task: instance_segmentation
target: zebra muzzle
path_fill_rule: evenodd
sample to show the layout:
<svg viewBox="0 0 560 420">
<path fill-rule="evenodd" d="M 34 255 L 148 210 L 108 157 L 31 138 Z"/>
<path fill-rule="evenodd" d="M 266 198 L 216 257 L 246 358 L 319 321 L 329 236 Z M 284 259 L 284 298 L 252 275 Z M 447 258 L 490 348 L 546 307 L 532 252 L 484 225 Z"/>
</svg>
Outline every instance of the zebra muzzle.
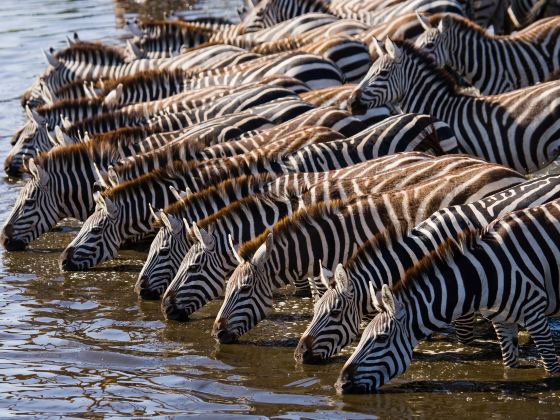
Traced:
<svg viewBox="0 0 560 420">
<path fill-rule="evenodd" d="M 314 354 L 313 350 L 313 346 L 315 337 L 308 335 L 301 338 L 295 351 L 294 356 L 296 361 L 300 363 L 309 364 L 317 364 L 323 362 L 323 359 L 318 354 Z"/>
<path fill-rule="evenodd" d="M 360 90 L 356 88 L 348 100 L 348 110 L 354 115 L 362 115 L 367 112 L 367 108 L 361 99 L 362 95 Z"/>
<path fill-rule="evenodd" d="M 60 257 L 59 262 L 60 269 L 64 271 L 79 271 L 83 269 L 73 260 L 74 254 L 74 247 L 67 247 L 63 252 Z"/>
<path fill-rule="evenodd" d="M 227 329 L 227 320 L 222 318 L 215 321 L 212 332 L 212 336 L 218 341 L 222 344 L 231 344 L 237 342 L 238 338 L 236 334 L 231 331 Z"/>
<path fill-rule="evenodd" d="M 136 283 L 134 288 L 136 292 L 142 299 L 149 300 L 158 300 L 161 296 L 161 292 L 159 289 L 151 287 L 151 285 L 148 276 L 141 276 Z"/>
<path fill-rule="evenodd" d="M 184 309 L 180 309 L 177 305 L 176 296 L 174 292 L 167 292 L 164 297 L 161 304 L 161 308 L 165 318 L 168 320 L 171 320 L 183 322 L 188 321 L 190 315 Z"/>
<path fill-rule="evenodd" d="M 10 223 L 4 226 L 1 236 L 1 240 L 2 244 L 6 250 L 11 251 L 20 251 L 25 249 L 28 244 L 24 241 L 13 238 L 13 227 Z"/>
<path fill-rule="evenodd" d="M 4 169 L 7 175 L 13 177 L 20 177 L 22 172 L 22 167 L 21 162 L 19 159 L 15 161 L 14 162 L 13 155 L 8 155 L 5 160 L 4 165 Z"/>
</svg>

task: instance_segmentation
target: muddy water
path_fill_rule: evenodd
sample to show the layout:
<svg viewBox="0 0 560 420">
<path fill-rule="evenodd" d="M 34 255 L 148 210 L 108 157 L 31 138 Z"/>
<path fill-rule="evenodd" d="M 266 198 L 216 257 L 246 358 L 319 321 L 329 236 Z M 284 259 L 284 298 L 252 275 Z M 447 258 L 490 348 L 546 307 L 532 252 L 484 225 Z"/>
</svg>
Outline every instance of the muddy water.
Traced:
<svg viewBox="0 0 560 420">
<path fill-rule="evenodd" d="M 480 325 L 481 338 L 473 347 L 461 348 L 444 335 L 422 345 L 409 372 L 380 394 L 369 396 L 338 397 L 332 386 L 347 354 L 324 366 L 297 366 L 292 356 L 297 339 L 310 319 L 311 301 L 291 297 L 289 290 L 279 295 L 275 314 L 234 346 L 220 346 L 211 339 L 209 333 L 219 302 L 209 305 L 187 324 L 164 321 L 157 302 L 139 302 L 132 289 L 145 254 L 124 251 L 118 259 L 87 273 L 61 273 L 57 266 L 57 256 L 78 228 L 75 223 L 65 223 L 58 231 L 46 235 L 23 254 L 0 251 L 0 417 L 16 414 L 35 416 L 131 415 L 144 416 L 190 414 L 216 417 L 227 414 L 292 418 L 378 417 L 383 418 L 424 417 L 560 417 L 560 380 L 546 376 L 536 363 L 534 350 L 526 345 L 522 347 L 524 368 L 504 373 L 496 344 L 484 323 Z M 8 139 L 24 119 L 17 98 L 44 66 L 39 47 L 60 47 L 67 32 L 78 30 L 83 39 L 110 39 L 120 34 L 115 15 L 125 16 L 128 9 L 105 0 L 59 1 L 29 0 L 2 0 L 0 11 L 0 159 L 4 159 L 9 148 Z M 0 178 L 0 220 L 4 219 L 15 199 L 21 183 Z M 161 13 L 162 6 L 177 7 L 178 1 L 140 6 L 140 12 Z M 211 10 L 218 1 L 200 6 Z M 235 3 L 226 3 L 226 10 L 234 10 Z"/>
</svg>

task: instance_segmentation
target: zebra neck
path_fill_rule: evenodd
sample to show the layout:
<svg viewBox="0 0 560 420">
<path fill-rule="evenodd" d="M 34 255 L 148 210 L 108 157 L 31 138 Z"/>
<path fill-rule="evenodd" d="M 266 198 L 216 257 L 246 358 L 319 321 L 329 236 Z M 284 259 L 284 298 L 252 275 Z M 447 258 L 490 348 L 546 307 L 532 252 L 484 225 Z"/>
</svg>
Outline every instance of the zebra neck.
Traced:
<svg viewBox="0 0 560 420">
<path fill-rule="evenodd" d="M 403 71 L 405 75 L 404 80 L 404 94 L 400 100 L 400 105 L 404 112 L 411 113 L 423 113 L 431 115 L 444 121 L 448 120 L 450 110 L 456 109 L 458 105 L 464 101 L 470 100 L 470 98 L 457 93 L 448 75 L 443 73 L 443 71 L 435 68 L 433 64 L 430 64 L 418 57 L 409 56 L 405 59 L 409 62 L 404 67 Z"/>
</svg>

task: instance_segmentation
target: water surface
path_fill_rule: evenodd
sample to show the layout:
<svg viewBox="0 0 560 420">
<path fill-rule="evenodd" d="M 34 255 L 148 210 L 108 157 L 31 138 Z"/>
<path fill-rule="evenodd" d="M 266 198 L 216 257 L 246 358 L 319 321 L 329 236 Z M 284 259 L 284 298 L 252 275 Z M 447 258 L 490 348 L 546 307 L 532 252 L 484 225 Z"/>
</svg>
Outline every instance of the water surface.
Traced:
<svg viewBox="0 0 560 420">
<path fill-rule="evenodd" d="M 534 348 L 522 346 L 524 369 L 503 371 L 497 344 L 485 323 L 480 324 L 481 339 L 472 347 L 459 347 L 451 337 L 440 336 L 422 345 L 410 370 L 379 395 L 338 397 L 332 386 L 349 351 L 331 363 L 321 366 L 300 366 L 293 361 L 293 350 L 311 315 L 311 300 L 292 297 L 289 290 L 280 294 L 274 314 L 234 346 L 217 345 L 209 335 L 220 301 L 209 305 L 187 324 L 163 321 L 158 302 L 140 302 L 132 289 L 145 255 L 130 251 L 88 273 L 60 273 L 57 264 L 58 255 L 76 232 L 77 223 L 67 222 L 56 232 L 48 233 L 23 253 L 0 252 L 0 415 L 56 416 L 113 415 L 159 416 L 182 414 L 264 416 L 287 418 L 399 418 L 417 416 L 446 418 L 481 417 L 560 417 L 560 380 L 546 375 L 538 365 Z M 25 119 L 18 98 L 45 65 L 39 49 L 64 46 L 64 37 L 76 30 L 83 40 L 100 39 L 113 41 L 124 34 L 118 27 L 131 11 L 161 16 L 164 10 L 185 6 L 183 1 L 113 3 L 107 0 L 48 1 L 42 0 L 3 0 L 0 10 L 0 158 L 2 162 L 9 149 L 9 138 Z M 0 222 L 5 219 L 23 183 L 0 178 Z M 233 13 L 240 1 L 195 4 L 196 13 L 215 10 L 222 16 Z"/>
</svg>

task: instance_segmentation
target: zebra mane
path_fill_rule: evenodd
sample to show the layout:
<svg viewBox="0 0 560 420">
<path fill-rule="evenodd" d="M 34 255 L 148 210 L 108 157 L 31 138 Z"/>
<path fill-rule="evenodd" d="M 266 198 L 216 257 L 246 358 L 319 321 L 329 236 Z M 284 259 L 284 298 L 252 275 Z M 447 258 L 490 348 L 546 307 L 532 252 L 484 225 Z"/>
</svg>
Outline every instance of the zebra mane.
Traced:
<svg viewBox="0 0 560 420">
<path fill-rule="evenodd" d="M 136 143 L 142 140 L 146 137 L 150 135 L 149 131 L 143 126 L 139 126 L 137 127 L 122 127 L 108 132 L 96 134 L 92 137 L 92 142 L 100 142 L 113 143 L 116 147 L 123 144 L 128 145 Z"/>
<path fill-rule="evenodd" d="M 45 169 L 61 170 L 62 168 L 66 169 L 78 156 L 82 161 L 91 162 L 89 161 L 97 162 L 103 160 L 107 160 L 112 161 L 118 158 L 118 149 L 108 142 L 99 142 L 90 141 L 79 143 L 66 145 L 61 147 L 57 147 L 45 152 L 41 152 L 35 159 L 36 164 Z"/>
<path fill-rule="evenodd" d="M 109 45 L 99 42 L 85 42 L 81 41 L 55 53 L 55 57 L 63 61 L 79 61 L 87 59 L 88 63 L 95 64 L 106 64 L 106 62 L 120 62 L 122 65 L 130 60 L 125 51 L 118 47 Z M 100 57 L 98 54 L 104 54 Z"/>
<path fill-rule="evenodd" d="M 164 184 L 170 178 L 184 176 L 199 165 L 199 161 L 190 161 L 186 162 L 178 161 L 174 161 L 167 166 L 162 168 L 155 169 L 145 174 L 131 180 L 122 182 L 116 186 L 105 191 L 101 194 L 110 199 L 113 200 L 139 189 L 150 188 L 152 183 L 160 181 Z"/>
<path fill-rule="evenodd" d="M 103 100 L 102 98 L 87 98 L 83 98 L 75 99 L 61 99 L 51 104 L 46 104 L 38 106 L 36 110 L 39 114 L 52 113 L 58 113 L 65 108 L 70 108 L 74 107 L 81 108 L 85 108 L 92 105 L 98 105 L 102 104 Z"/>
<path fill-rule="evenodd" d="M 188 207 L 191 203 L 201 201 L 221 193 L 229 190 L 236 191 L 240 190 L 244 186 L 248 186 L 249 190 L 254 185 L 266 184 L 275 178 L 270 174 L 266 173 L 267 174 L 249 175 L 243 175 L 235 178 L 222 181 L 216 185 L 212 185 L 202 190 L 187 196 L 181 200 L 173 203 L 164 209 L 164 213 L 175 215 L 180 214 L 184 207 Z"/>
<path fill-rule="evenodd" d="M 395 40 L 394 44 L 401 48 L 409 56 L 410 56 L 424 64 L 430 71 L 437 76 L 433 79 L 443 82 L 449 90 L 457 95 L 465 96 L 460 91 L 460 87 L 449 73 L 443 69 L 439 67 L 432 57 L 423 51 L 418 49 L 411 43 L 409 41 Z"/>
<path fill-rule="evenodd" d="M 247 260 L 251 258 L 259 247 L 265 242 L 270 232 L 272 232 L 274 238 L 280 237 L 287 233 L 294 231 L 300 231 L 302 227 L 309 226 L 316 222 L 316 218 L 342 211 L 346 207 L 351 203 L 349 201 L 337 199 L 326 202 L 324 201 L 300 209 L 290 216 L 286 216 L 279 221 L 271 228 L 267 229 L 254 239 L 246 242 L 242 245 L 238 252 L 241 257 Z M 355 201 L 352 198 L 350 201 Z"/>
<path fill-rule="evenodd" d="M 264 55 L 268 55 L 282 52 L 289 51 L 303 47 L 305 44 L 306 40 L 302 33 L 297 35 L 293 35 L 273 41 L 266 42 L 259 45 L 254 46 L 249 50 L 252 52 Z"/>
<path fill-rule="evenodd" d="M 299 198 L 298 194 L 294 191 L 287 190 L 287 191 L 279 193 L 274 191 L 265 191 L 252 195 L 243 198 L 234 202 L 215 213 L 197 222 L 197 226 L 200 228 L 206 228 L 224 217 L 226 217 L 233 212 L 239 210 L 250 214 L 254 208 L 258 208 L 259 203 L 272 203 L 277 200 L 291 201 L 293 204 L 297 203 Z"/>
<path fill-rule="evenodd" d="M 176 33 L 178 31 L 185 32 L 188 34 L 194 32 L 204 33 L 210 36 L 214 34 L 220 30 L 212 26 L 216 24 L 228 24 L 224 22 L 200 22 L 177 20 L 157 20 L 142 20 L 139 26 L 144 31 L 156 31 L 160 32 L 159 36 L 165 36 L 172 33 Z M 149 34 L 150 37 L 156 37 L 156 34 Z"/>
<path fill-rule="evenodd" d="M 89 126 L 100 126 L 113 124 L 117 121 L 124 121 L 128 123 L 132 122 L 141 123 L 145 121 L 145 114 L 141 111 L 123 111 L 118 110 L 114 111 L 103 112 L 102 114 L 89 117 L 73 123 L 69 128 L 64 131 L 71 136 L 76 136 L 80 134 L 84 134 L 83 131 Z"/>
<path fill-rule="evenodd" d="M 437 264 L 450 262 L 454 255 L 463 253 L 466 247 L 470 247 L 474 244 L 475 240 L 488 231 L 489 226 L 483 227 L 468 227 L 458 234 L 457 237 L 448 237 L 436 248 L 429 253 L 425 255 L 411 267 L 407 269 L 401 278 L 394 283 L 392 288 L 394 293 L 397 293 L 401 288 L 405 288 L 416 279 L 436 268 Z"/>
<path fill-rule="evenodd" d="M 186 71 L 179 69 L 172 70 L 168 69 L 156 69 L 154 70 L 147 70 L 136 73 L 132 75 L 126 76 L 116 79 L 105 80 L 101 82 L 102 92 L 98 95 L 103 97 L 105 96 L 115 89 L 118 85 L 122 83 L 125 89 L 129 89 L 135 86 L 144 87 L 151 85 L 156 81 L 160 79 L 183 79 L 186 75 Z"/>
<path fill-rule="evenodd" d="M 76 80 L 66 83 L 55 91 L 54 93 L 56 97 L 66 96 L 70 93 L 75 92 L 80 92 L 81 96 L 85 96 L 84 83 L 90 84 L 88 83 L 92 82 L 81 78 Z M 95 83 L 96 86 L 99 83 Z"/>
</svg>

